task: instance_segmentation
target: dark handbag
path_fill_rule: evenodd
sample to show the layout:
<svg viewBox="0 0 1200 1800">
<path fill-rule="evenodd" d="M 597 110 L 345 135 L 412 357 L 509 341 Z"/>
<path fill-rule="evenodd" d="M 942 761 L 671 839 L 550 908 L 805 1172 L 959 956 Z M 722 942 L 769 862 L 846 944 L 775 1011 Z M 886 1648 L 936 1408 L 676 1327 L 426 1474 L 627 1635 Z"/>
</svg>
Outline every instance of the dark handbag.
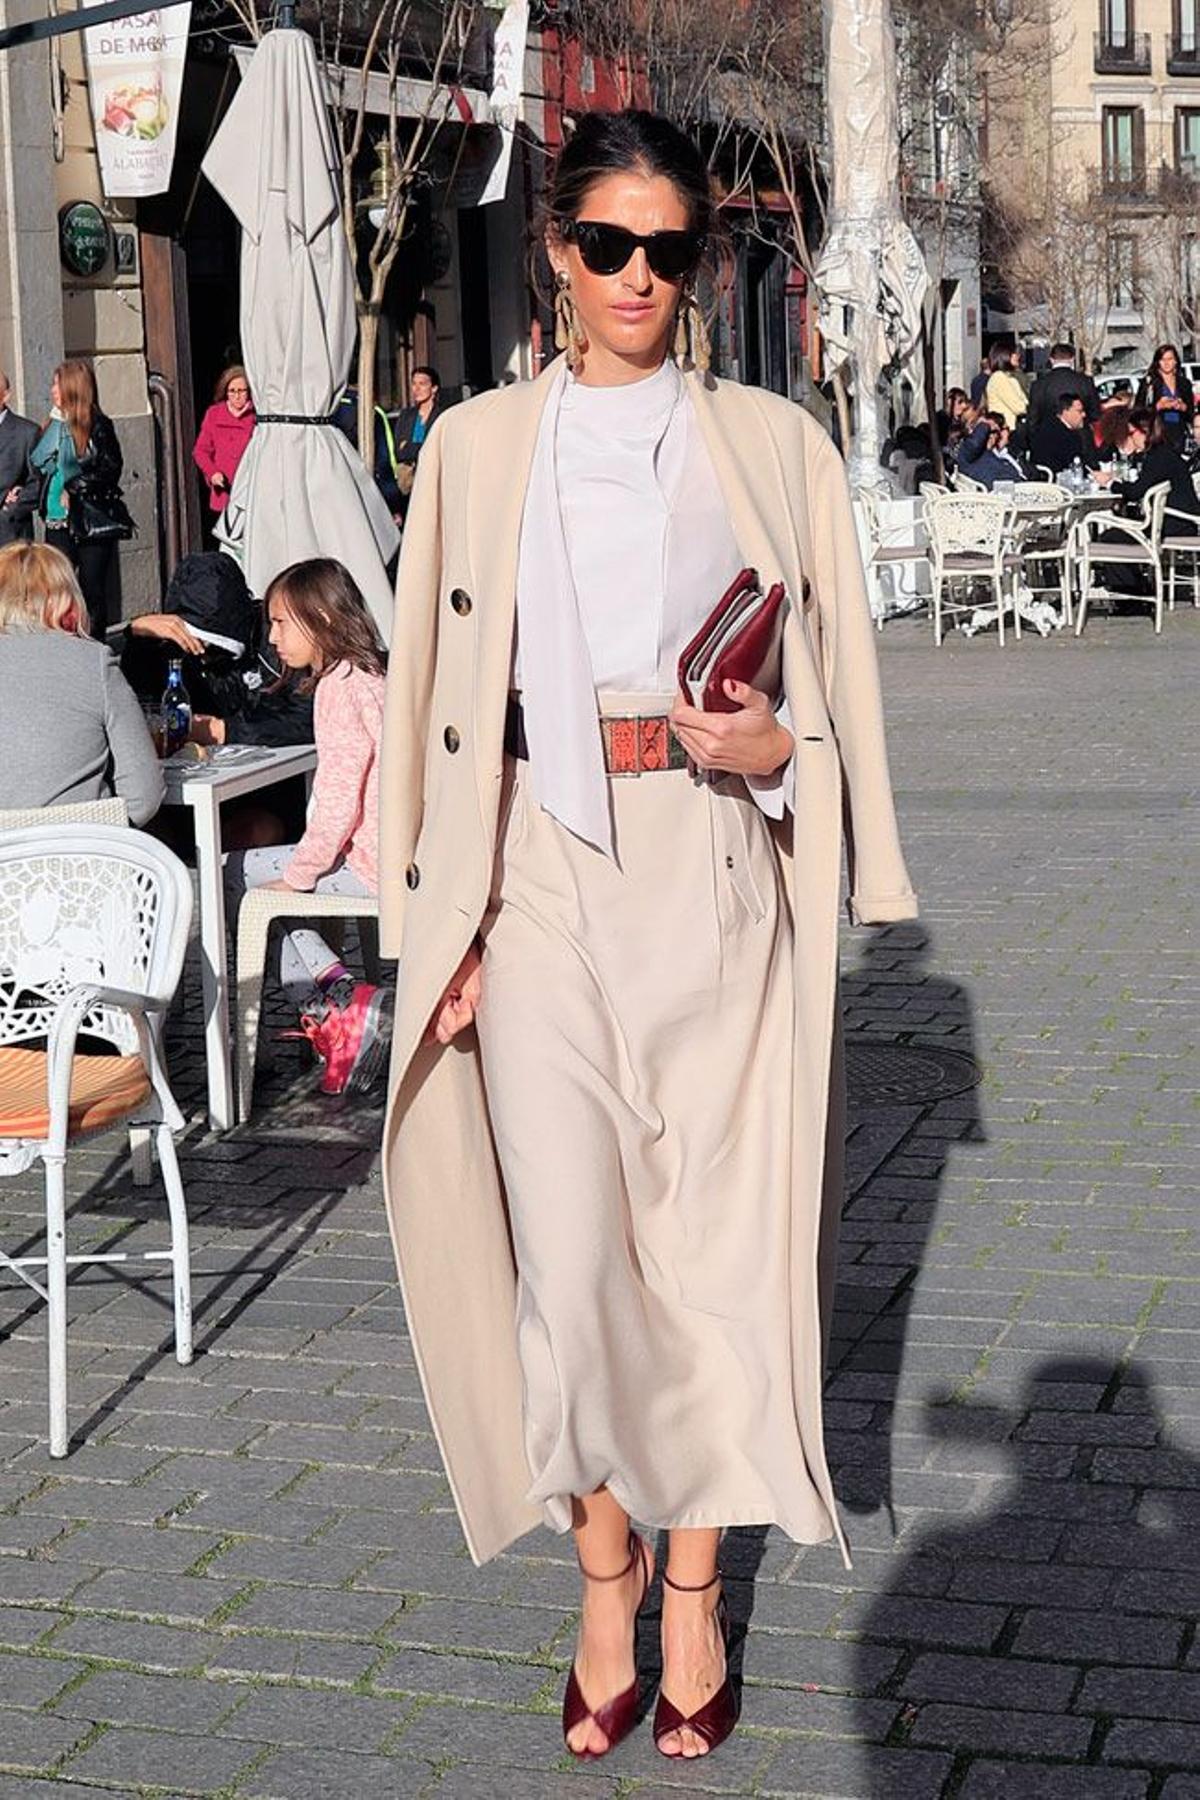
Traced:
<svg viewBox="0 0 1200 1800">
<path fill-rule="evenodd" d="M 102 504 L 84 495 L 72 494 L 69 498 L 69 529 L 76 542 L 100 543 L 129 540 L 134 534 L 137 528 L 120 496 L 111 496 Z"/>
<path fill-rule="evenodd" d="M 749 568 L 742 570 L 681 654 L 678 667 L 679 686 L 692 705 L 705 711 L 730 712 L 739 710 L 738 703 L 724 694 L 723 684 L 727 679 L 742 682 L 765 694 L 775 707 L 782 696 L 782 645 L 786 608 L 786 590 L 780 582 L 763 595 L 756 570 Z"/>
</svg>

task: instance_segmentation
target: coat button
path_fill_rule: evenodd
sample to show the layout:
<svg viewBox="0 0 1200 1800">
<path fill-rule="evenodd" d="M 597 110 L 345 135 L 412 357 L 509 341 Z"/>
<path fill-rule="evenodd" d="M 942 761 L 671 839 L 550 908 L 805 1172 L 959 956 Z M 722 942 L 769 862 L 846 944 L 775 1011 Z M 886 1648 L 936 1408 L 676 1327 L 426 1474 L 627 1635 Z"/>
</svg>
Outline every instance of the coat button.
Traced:
<svg viewBox="0 0 1200 1800">
<path fill-rule="evenodd" d="M 419 884 L 420 878 L 420 871 L 415 863 L 410 863 L 407 867 L 405 873 L 405 879 L 407 887 L 411 890 L 415 890 Z"/>
<path fill-rule="evenodd" d="M 734 869 L 735 863 L 733 855 L 727 855 L 725 859 L 726 868 L 731 871 Z"/>
<path fill-rule="evenodd" d="M 457 753 L 461 742 L 459 732 L 452 726 L 447 726 L 443 734 L 445 747 L 448 752 L 452 754 Z"/>
<path fill-rule="evenodd" d="M 469 595 L 462 588 L 455 588 L 450 595 L 450 604 L 457 615 L 464 617 L 472 611 L 472 601 Z"/>
</svg>

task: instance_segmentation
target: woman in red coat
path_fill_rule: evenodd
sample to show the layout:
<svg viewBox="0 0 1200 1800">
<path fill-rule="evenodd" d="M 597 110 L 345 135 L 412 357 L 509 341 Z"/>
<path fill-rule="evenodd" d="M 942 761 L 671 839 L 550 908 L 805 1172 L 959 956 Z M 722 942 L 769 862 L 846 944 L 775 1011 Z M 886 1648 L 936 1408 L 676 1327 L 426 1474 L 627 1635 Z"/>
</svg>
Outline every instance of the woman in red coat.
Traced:
<svg viewBox="0 0 1200 1800">
<path fill-rule="evenodd" d="M 240 364 L 225 368 L 217 383 L 213 402 L 206 411 L 192 454 L 208 485 L 210 508 L 215 515 L 224 511 L 236 471 L 255 428 L 256 416 L 245 369 Z"/>
</svg>

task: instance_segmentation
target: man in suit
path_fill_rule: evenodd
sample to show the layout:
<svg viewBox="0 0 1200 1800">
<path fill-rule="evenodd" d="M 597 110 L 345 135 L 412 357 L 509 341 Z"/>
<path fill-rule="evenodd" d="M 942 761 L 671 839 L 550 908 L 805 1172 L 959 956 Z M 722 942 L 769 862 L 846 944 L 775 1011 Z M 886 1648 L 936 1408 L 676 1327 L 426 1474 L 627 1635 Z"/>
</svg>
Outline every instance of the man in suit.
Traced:
<svg viewBox="0 0 1200 1800">
<path fill-rule="evenodd" d="M 444 409 L 440 393 L 440 378 L 435 368 L 426 365 L 414 368 L 410 381 L 410 404 L 398 412 L 394 428 L 397 474 L 402 499 L 401 510 L 405 514 L 422 446 L 434 423 Z"/>
<path fill-rule="evenodd" d="M 1086 429 L 1086 413 L 1083 397 L 1075 388 L 1060 394 L 1056 415 L 1045 419 L 1032 436 L 1031 459 L 1035 464 L 1047 467 L 1056 475 L 1071 467 L 1076 459 L 1103 484 L 1112 476 L 1098 471 L 1099 455 L 1091 431 Z"/>
<path fill-rule="evenodd" d="M 40 483 L 30 464 L 30 454 L 40 435 L 38 425 L 9 409 L 10 386 L 7 374 L 0 369 L 0 519 L 0 547 L 18 539 L 30 540 L 33 536 L 33 519 L 38 497 Z"/>
<path fill-rule="evenodd" d="M 1098 419 L 1101 409 L 1099 397 L 1092 378 L 1075 368 L 1075 353 L 1070 345 L 1060 343 L 1053 346 L 1050 353 L 1050 366 L 1036 380 L 1031 391 L 1027 419 L 1027 428 L 1032 438 L 1042 425 L 1054 419 L 1059 412 L 1062 396 L 1069 392 L 1079 395 L 1083 402 L 1086 421 L 1090 423 Z"/>
</svg>

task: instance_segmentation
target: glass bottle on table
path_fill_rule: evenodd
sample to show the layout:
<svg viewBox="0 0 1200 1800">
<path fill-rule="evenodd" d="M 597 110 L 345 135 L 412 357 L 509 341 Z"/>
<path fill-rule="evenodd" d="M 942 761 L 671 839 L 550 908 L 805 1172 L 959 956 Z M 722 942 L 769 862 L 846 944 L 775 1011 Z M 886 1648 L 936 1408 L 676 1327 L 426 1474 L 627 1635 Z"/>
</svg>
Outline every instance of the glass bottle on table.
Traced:
<svg viewBox="0 0 1200 1800">
<path fill-rule="evenodd" d="M 192 722 L 192 709 L 189 695 L 183 682 L 181 658 L 170 658 L 168 665 L 168 674 L 161 705 L 166 755 L 171 756 L 189 740 Z"/>
</svg>

